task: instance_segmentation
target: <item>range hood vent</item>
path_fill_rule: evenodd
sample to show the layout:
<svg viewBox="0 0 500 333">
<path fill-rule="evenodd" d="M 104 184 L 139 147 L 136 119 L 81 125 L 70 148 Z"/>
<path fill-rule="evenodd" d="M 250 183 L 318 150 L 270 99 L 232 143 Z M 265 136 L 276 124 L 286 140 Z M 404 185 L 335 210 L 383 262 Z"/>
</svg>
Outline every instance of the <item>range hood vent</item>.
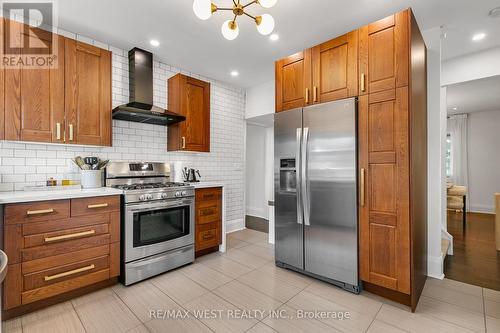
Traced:
<svg viewBox="0 0 500 333">
<path fill-rule="evenodd" d="M 185 117 L 153 105 L 153 54 L 138 48 L 135 48 L 129 51 L 129 83 L 130 103 L 116 107 L 113 111 L 113 119 L 150 124 L 162 125 L 164 126 L 177 123 L 185 120 Z"/>
</svg>

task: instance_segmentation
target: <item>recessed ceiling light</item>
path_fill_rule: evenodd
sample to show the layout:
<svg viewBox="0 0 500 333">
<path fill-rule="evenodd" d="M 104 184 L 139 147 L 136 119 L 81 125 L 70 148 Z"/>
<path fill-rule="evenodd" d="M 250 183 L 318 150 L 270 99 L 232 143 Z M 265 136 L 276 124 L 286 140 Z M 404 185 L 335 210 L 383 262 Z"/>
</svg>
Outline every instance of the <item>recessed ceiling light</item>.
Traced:
<svg viewBox="0 0 500 333">
<path fill-rule="evenodd" d="M 237 71 L 231 71 L 230 75 L 233 77 L 235 77 L 239 76 L 239 72 Z"/>
<path fill-rule="evenodd" d="M 453 107 L 452 109 L 455 111 L 459 110 L 458 109 L 458 107 Z"/>
<path fill-rule="evenodd" d="M 279 40 L 279 35 L 275 33 L 273 34 L 271 34 L 269 38 L 270 38 L 271 41 L 275 41 Z"/>
<path fill-rule="evenodd" d="M 478 33 L 476 34 L 472 37 L 473 42 L 474 41 L 479 41 L 483 40 L 486 36 L 486 34 L 484 33 Z"/>
<path fill-rule="evenodd" d="M 153 40 L 155 39 L 151 40 L 150 39 L 150 44 L 154 47 L 158 47 L 160 44 L 161 43 L 157 40 Z"/>
</svg>

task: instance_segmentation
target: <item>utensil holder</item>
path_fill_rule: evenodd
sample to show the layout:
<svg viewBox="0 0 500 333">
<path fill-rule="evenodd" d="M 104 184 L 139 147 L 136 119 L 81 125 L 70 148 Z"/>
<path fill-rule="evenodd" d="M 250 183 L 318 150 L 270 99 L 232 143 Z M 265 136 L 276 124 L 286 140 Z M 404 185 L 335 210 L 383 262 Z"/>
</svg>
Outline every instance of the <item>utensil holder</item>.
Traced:
<svg viewBox="0 0 500 333">
<path fill-rule="evenodd" d="M 81 187 L 85 189 L 98 188 L 102 187 L 102 170 L 81 170 Z"/>
</svg>

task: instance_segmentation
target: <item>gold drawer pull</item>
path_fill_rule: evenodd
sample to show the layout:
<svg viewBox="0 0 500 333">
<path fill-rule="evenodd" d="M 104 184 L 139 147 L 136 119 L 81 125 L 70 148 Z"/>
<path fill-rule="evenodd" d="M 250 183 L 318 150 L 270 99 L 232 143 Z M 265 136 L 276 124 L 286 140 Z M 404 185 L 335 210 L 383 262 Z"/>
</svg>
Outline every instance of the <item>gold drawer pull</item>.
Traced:
<svg viewBox="0 0 500 333">
<path fill-rule="evenodd" d="M 54 211 L 54 209 L 50 208 L 51 209 L 37 210 L 29 210 L 25 213 L 28 215 L 38 215 L 42 214 L 53 213 Z"/>
<path fill-rule="evenodd" d="M 96 231 L 92 229 L 88 231 L 71 234 L 64 235 L 52 237 L 46 237 L 44 240 L 46 243 L 69 239 L 76 238 L 84 236 L 92 235 L 96 233 Z"/>
<path fill-rule="evenodd" d="M 204 234 L 203 239 L 203 240 L 207 240 L 215 238 L 215 235 L 210 233 L 208 234 Z"/>
<path fill-rule="evenodd" d="M 88 205 L 87 208 L 89 209 L 104 208 L 109 206 L 108 203 L 104 203 L 100 204 L 96 204 Z"/>
<path fill-rule="evenodd" d="M 360 201 L 361 207 L 364 207 L 365 205 L 365 178 L 366 172 L 364 168 L 362 168 L 360 173 Z"/>
<path fill-rule="evenodd" d="M 363 74 L 361 74 L 361 91 L 364 92 L 366 91 L 366 76 L 363 72 Z"/>
<path fill-rule="evenodd" d="M 83 272 L 91 270 L 95 268 L 95 265 L 93 264 L 87 266 L 73 270 L 57 274 L 49 276 L 45 276 L 44 279 L 45 281 L 49 281 L 60 278 L 72 275 Z"/>
</svg>

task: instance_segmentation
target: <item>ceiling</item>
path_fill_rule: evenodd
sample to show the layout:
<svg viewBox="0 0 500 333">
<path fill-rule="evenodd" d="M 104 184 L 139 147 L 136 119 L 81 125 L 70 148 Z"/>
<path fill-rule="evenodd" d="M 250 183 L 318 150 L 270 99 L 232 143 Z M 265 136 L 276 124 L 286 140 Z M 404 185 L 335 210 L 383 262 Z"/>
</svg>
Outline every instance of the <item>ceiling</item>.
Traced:
<svg viewBox="0 0 500 333">
<path fill-rule="evenodd" d="M 235 41 L 226 41 L 219 32 L 223 21 L 229 19 L 228 12 L 219 12 L 207 22 L 196 18 L 192 10 L 192 0 L 84 0 L 58 0 L 59 26 L 66 30 L 78 33 L 127 50 L 136 46 L 152 51 L 159 60 L 180 68 L 242 87 L 249 87 L 273 79 L 274 60 L 314 45 L 405 8 L 411 6 L 422 30 L 444 25 L 450 28 L 445 47 L 445 56 L 450 57 L 481 46 L 468 43 L 471 34 L 480 29 L 492 29 L 500 20 L 487 18 L 489 10 L 500 5 L 499 0 L 483 0 L 479 1 L 461 0 L 392 0 L 388 1 L 372 0 L 280 0 L 274 8 L 266 10 L 257 6 L 249 6 L 249 12 L 255 16 L 269 11 L 276 19 L 276 31 L 280 36 L 280 41 L 273 42 L 258 33 L 252 20 L 245 17 L 240 18 L 240 35 Z M 220 7 L 231 5 L 232 0 L 212 0 Z M 162 44 L 157 48 L 150 47 L 149 39 L 157 39 Z M 485 41 L 500 44 L 492 32 Z M 234 79 L 229 75 L 232 70 L 238 70 L 240 75 Z M 455 28 L 464 23 L 463 28 Z"/>
<path fill-rule="evenodd" d="M 484 111 L 500 111 L 500 96 L 499 92 L 500 82 L 500 76 L 495 76 L 493 77 L 470 81 L 453 85 L 447 86 L 447 107 L 448 115 L 470 113 Z M 457 107 L 457 110 L 452 109 Z"/>
</svg>

